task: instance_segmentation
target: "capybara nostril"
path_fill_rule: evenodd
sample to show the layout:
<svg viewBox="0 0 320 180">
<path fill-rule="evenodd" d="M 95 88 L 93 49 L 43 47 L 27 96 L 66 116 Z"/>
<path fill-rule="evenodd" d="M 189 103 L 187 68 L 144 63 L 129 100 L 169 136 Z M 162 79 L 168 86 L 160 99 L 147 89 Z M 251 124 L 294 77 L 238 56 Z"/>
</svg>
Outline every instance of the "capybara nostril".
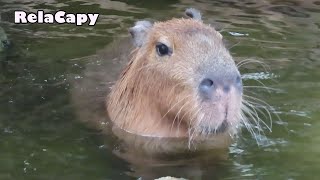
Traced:
<svg viewBox="0 0 320 180">
<path fill-rule="evenodd" d="M 237 75 L 236 79 L 236 83 L 237 85 L 242 84 L 241 78 L 240 75 Z"/>
<path fill-rule="evenodd" d="M 227 93 L 230 91 L 230 85 L 224 85 L 223 90 L 226 94 Z"/>
<path fill-rule="evenodd" d="M 204 87 L 205 88 L 212 88 L 214 84 L 212 80 L 208 78 L 204 79 L 200 84 L 200 86 Z"/>
<path fill-rule="evenodd" d="M 199 90 L 202 95 L 207 98 L 210 98 L 211 95 L 215 89 L 215 86 L 213 80 L 209 78 L 206 78 L 202 80 L 199 86 Z"/>
<path fill-rule="evenodd" d="M 199 89 L 201 96 L 207 99 L 209 99 L 213 96 L 215 91 L 220 88 L 224 93 L 230 93 L 231 88 L 234 87 L 240 91 L 242 91 L 242 81 L 240 76 L 241 75 L 233 76 L 234 77 L 235 77 L 233 80 L 229 78 L 232 77 L 232 76 L 221 77 L 217 77 L 213 76 L 213 77 L 209 78 L 205 78 L 200 82 Z M 214 77 L 215 77 L 215 79 L 213 78 Z"/>
<path fill-rule="evenodd" d="M 242 80 L 240 75 L 237 75 L 235 82 L 236 87 L 241 93 L 243 91 Z"/>
</svg>

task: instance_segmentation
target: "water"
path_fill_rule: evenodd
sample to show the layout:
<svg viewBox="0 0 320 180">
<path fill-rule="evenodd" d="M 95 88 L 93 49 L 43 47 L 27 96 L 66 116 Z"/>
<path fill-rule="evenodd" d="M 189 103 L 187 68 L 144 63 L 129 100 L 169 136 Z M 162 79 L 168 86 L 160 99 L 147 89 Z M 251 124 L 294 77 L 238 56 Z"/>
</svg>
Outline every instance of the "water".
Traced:
<svg viewBox="0 0 320 180">
<path fill-rule="evenodd" d="M 186 7 L 194 7 L 203 12 L 204 22 L 212 24 L 221 31 L 227 41 L 232 54 L 238 62 L 245 59 L 254 59 L 264 63 L 267 71 L 258 63 L 250 63 L 241 67 L 245 86 L 262 86 L 255 78 L 267 86 L 276 89 L 269 92 L 262 88 L 245 88 L 245 94 L 260 98 L 272 106 L 272 111 L 279 115 L 281 121 L 273 115 L 273 125 L 271 134 L 265 127 L 264 134 L 258 135 L 259 143 L 245 129 L 235 144 L 231 145 L 228 160 L 214 167 L 207 167 L 197 176 L 202 179 L 319 179 L 320 171 L 320 80 L 320 49 L 320 1 L 262 1 L 258 3 L 252 0 L 238 1 L 206 1 L 202 0 L 170 1 L 78 1 L 52 0 L 44 1 L 0 0 L 1 25 L 6 31 L 13 44 L 12 48 L 0 56 L 0 179 L 137 179 L 129 175 L 132 167 L 128 163 L 120 159 L 112 153 L 114 145 L 104 143 L 106 137 L 94 130 L 88 128 L 78 121 L 70 100 L 70 84 L 67 77 L 71 74 L 81 74 L 86 63 L 82 58 L 93 54 L 107 45 L 115 38 L 127 36 L 127 30 L 136 20 L 147 18 L 155 20 L 162 20 L 179 17 Z M 13 25 L 13 11 L 17 9 L 31 11 L 43 9 L 52 11 L 62 9 L 68 12 L 96 12 L 101 14 L 98 23 L 95 27 L 66 25 Z M 176 168 L 167 167 L 166 172 L 176 171 L 183 176 L 185 172 Z M 261 116 L 268 124 L 270 118 Z"/>
</svg>

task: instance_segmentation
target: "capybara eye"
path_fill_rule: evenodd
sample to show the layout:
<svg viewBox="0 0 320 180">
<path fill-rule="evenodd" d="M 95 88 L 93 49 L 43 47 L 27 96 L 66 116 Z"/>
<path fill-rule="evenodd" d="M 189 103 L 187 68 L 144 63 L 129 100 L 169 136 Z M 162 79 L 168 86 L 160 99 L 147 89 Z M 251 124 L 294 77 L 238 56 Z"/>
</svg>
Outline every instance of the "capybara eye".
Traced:
<svg viewBox="0 0 320 180">
<path fill-rule="evenodd" d="M 159 56 L 169 55 L 170 51 L 168 47 L 167 45 L 166 47 L 166 45 L 162 43 L 159 43 L 156 45 L 156 49 Z"/>
</svg>

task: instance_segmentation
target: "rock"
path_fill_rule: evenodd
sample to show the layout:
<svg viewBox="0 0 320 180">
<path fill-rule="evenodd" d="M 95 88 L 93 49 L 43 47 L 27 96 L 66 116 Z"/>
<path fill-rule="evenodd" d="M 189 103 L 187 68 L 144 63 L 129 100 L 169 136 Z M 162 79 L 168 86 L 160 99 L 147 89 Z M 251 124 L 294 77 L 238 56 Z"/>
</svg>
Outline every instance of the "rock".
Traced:
<svg viewBox="0 0 320 180">
<path fill-rule="evenodd" d="M 10 44 L 6 34 L 4 30 L 0 27 L 0 52 L 4 51 L 7 47 L 8 49 L 9 44 Z"/>
</svg>

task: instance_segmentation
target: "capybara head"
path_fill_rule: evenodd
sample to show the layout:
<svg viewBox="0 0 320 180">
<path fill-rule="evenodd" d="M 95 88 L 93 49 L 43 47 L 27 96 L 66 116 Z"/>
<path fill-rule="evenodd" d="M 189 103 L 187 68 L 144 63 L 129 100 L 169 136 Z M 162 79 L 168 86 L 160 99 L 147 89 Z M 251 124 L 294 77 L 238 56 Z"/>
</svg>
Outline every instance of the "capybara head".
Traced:
<svg viewBox="0 0 320 180">
<path fill-rule="evenodd" d="M 107 102 L 109 116 L 116 126 L 133 133 L 144 135 L 162 137 L 192 137 L 212 135 L 224 133 L 229 135 L 234 133 L 240 123 L 240 109 L 242 98 L 242 81 L 238 70 L 232 57 L 224 45 L 221 34 L 212 27 L 203 23 L 199 12 L 194 9 L 187 9 L 186 14 L 189 18 L 172 19 L 164 22 L 157 22 L 153 24 L 148 21 L 138 21 L 130 30 L 135 48 L 131 54 L 131 60 L 112 89 Z"/>
</svg>

